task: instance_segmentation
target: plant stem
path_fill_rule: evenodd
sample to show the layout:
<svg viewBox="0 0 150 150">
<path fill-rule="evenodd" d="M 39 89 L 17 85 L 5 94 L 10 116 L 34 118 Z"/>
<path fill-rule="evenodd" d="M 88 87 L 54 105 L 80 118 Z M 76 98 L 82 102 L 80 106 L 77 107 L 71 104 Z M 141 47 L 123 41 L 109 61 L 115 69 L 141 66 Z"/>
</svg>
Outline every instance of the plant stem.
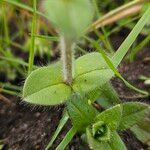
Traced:
<svg viewBox="0 0 150 150">
<path fill-rule="evenodd" d="M 34 58 L 35 44 L 35 36 L 34 36 L 36 32 L 36 0 L 33 0 L 33 7 L 34 11 L 33 12 L 32 24 L 32 28 L 31 31 L 32 29 L 31 34 L 31 44 L 29 56 L 29 63 L 28 72 L 28 76 L 30 74 L 33 68 Z"/>
<path fill-rule="evenodd" d="M 70 39 L 62 35 L 60 37 L 61 56 L 63 68 L 63 72 L 64 80 L 66 83 L 67 84 L 71 85 L 73 78 L 73 52 L 74 44 L 73 40 Z"/>
</svg>

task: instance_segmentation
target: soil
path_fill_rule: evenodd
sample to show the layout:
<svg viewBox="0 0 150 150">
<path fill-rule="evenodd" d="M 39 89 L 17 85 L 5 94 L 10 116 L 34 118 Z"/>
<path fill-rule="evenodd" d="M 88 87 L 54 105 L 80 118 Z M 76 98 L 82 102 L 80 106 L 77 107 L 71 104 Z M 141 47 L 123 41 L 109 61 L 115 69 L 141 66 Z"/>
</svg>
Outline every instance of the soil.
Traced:
<svg viewBox="0 0 150 150">
<path fill-rule="evenodd" d="M 8 105 L 0 101 L 0 138 L 3 142 L 5 146 L 4 146 L 3 150 L 43 150 L 48 143 L 56 128 L 61 117 L 64 106 L 50 107 L 38 107 L 26 105 L 22 103 L 20 98 L 15 98 L 17 97 L 5 95 L 10 101 L 12 105 Z M 139 53 L 136 59 L 133 63 L 128 64 L 125 60 L 119 68 L 119 71 L 123 74 L 124 78 L 134 85 L 142 89 L 149 90 L 150 92 L 150 86 L 144 84 L 143 81 L 139 80 L 140 75 L 150 76 L 150 61 L 146 61 L 146 57 L 150 57 L 149 49 L 150 47 L 146 47 Z M 112 83 L 118 92 L 123 102 L 124 101 L 135 101 L 133 100 L 149 103 L 149 98 L 142 98 L 136 93 L 128 89 L 118 78 L 113 78 Z M 128 149 L 129 150 L 136 150 L 147 149 L 147 145 L 142 144 L 139 140 L 137 140 L 135 136 L 129 131 L 121 132 L 120 134 L 124 141 Z M 81 149 L 88 150 L 88 147 L 80 140 L 80 136 L 77 134 L 67 148 L 69 150 L 77 150 Z M 54 150 L 58 144 L 64 137 L 66 133 L 69 129 L 72 124 L 69 122 L 59 136 L 57 140 L 51 150 Z M 115 34 L 112 38 L 114 48 L 117 48 L 123 40 L 123 38 L 115 38 Z M 124 37 L 124 32 L 122 36 L 121 34 L 120 37 Z"/>
</svg>

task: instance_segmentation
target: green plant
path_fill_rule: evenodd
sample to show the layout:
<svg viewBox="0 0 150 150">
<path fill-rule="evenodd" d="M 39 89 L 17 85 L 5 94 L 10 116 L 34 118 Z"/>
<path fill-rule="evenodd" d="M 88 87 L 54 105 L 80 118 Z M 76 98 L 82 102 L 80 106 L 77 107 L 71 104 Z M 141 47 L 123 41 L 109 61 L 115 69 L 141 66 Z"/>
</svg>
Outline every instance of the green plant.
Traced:
<svg viewBox="0 0 150 150">
<path fill-rule="evenodd" d="M 100 113 L 91 105 L 88 104 L 88 100 L 84 97 L 80 96 L 79 94 L 75 94 L 70 99 L 67 103 L 68 103 L 67 108 L 68 109 L 68 113 L 71 119 L 73 124 L 81 134 L 86 132 L 86 134 L 87 140 L 91 149 L 121 149 L 126 149 L 124 145 L 116 131 L 119 131 L 124 130 L 131 127 L 141 120 L 146 114 L 149 110 L 149 106 L 148 105 L 136 102 L 130 102 L 116 105 Z"/>
<path fill-rule="evenodd" d="M 73 126 L 67 134 L 66 136 L 56 149 L 61 150 L 65 148 L 75 134 L 78 132 L 85 136 L 88 143 L 91 149 L 126 149 L 124 144 L 116 131 L 124 130 L 133 126 L 144 118 L 149 110 L 149 106 L 145 104 L 134 102 L 119 104 L 121 103 L 115 91 L 109 89 L 113 89 L 109 82 L 110 79 L 115 75 L 124 81 L 125 84 L 136 91 L 143 94 L 147 95 L 149 94 L 134 87 L 127 82 L 116 69 L 142 29 L 149 19 L 150 17 L 150 8 L 147 10 L 126 39 L 111 59 L 106 55 L 104 51 L 90 53 L 80 57 L 76 61 L 73 54 L 74 52 L 74 47 L 77 40 L 84 32 L 90 23 L 92 18 L 91 12 L 93 9 L 89 1 L 85 0 L 56 0 L 54 1 L 46 1 L 45 6 L 46 12 L 50 20 L 58 29 L 60 39 L 61 57 L 60 61 L 47 67 L 42 67 L 32 72 L 26 79 L 23 90 L 23 99 L 31 104 L 46 105 L 58 105 L 66 102 L 67 113 L 65 113 L 65 120 L 61 120 L 59 128 L 62 128 L 69 116 L 72 120 Z M 95 109 L 94 104 L 96 100 L 106 110 L 102 111 Z M 46 149 L 50 147 L 60 131 L 59 129 Z M 103 96 L 105 100 L 107 97 L 107 104 L 98 100 Z M 98 46 L 95 41 L 93 43 L 98 50 L 99 50 Z M 104 90 L 108 88 L 108 93 Z M 35 14 L 35 8 L 34 10 L 34 16 Z M 85 8 L 84 11 L 81 9 Z"/>
</svg>

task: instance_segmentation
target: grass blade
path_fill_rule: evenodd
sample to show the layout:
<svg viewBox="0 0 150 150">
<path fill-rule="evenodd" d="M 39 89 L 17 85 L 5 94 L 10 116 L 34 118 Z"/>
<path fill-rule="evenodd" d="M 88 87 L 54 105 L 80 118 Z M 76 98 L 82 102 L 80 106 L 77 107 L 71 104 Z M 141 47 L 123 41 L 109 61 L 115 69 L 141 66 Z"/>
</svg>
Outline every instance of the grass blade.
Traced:
<svg viewBox="0 0 150 150">
<path fill-rule="evenodd" d="M 56 149 L 57 150 L 64 150 L 66 146 L 67 146 L 72 139 L 75 134 L 76 134 L 77 130 L 74 126 L 73 126 L 66 135 L 62 141 L 58 146 Z"/>
<path fill-rule="evenodd" d="M 16 6 L 20 8 L 28 11 L 33 13 L 34 11 L 34 9 L 29 6 L 26 5 L 22 3 L 12 0 L 1 0 L 15 6 Z M 36 11 L 36 15 L 37 14 L 46 18 L 47 18 L 46 15 L 45 15 L 42 13 L 38 11 Z"/>
<path fill-rule="evenodd" d="M 149 95 L 149 93 L 143 90 L 137 88 L 132 85 L 122 77 L 122 76 L 116 68 L 113 63 L 105 53 L 104 50 L 99 47 L 98 43 L 94 41 L 95 47 L 99 50 L 102 55 L 102 56 L 106 62 L 107 64 L 117 77 L 121 79 L 125 84 L 126 86 L 135 91 L 145 95 Z"/>
<path fill-rule="evenodd" d="M 38 38 L 45 39 L 53 41 L 59 41 L 59 38 L 55 36 L 42 35 L 34 35 L 34 37 Z"/>
<path fill-rule="evenodd" d="M 61 119 L 57 128 L 51 140 L 48 144 L 45 150 L 48 150 L 52 145 L 55 140 L 62 129 L 68 120 L 69 118 L 67 111 L 65 109 L 65 111 L 62 118 Z"/>
<path fill-rule="evenodd" d="M 126 54 L 133 43 L 136 39 L 137 37 L 140 33 L 144 26 L 150 19 L 150 7 L 149 7 L 141 18 L 135 26 L 128 36 L 121 45 L 114 55 L 112 59 L 112 63 L 113 62 L 115 67 L 117 67 L 119 65 L 123 58 Z"/>
<path fill-rule="evenodd" d="M 33 7 L 34 9 L 32 21 L 32 27 L 31 31 L 32 29 L 31 34 L 31 45 L 29 55 L 29 62 L 28 71 L 28 75 L 32 72 L 34 60 L 34 56 L 35 46 L 35 37 L 34 36 L 36 32 L 36 7 L 37 3 L 36 5 L 36 0 L 33 0 Z"/>
</svg>

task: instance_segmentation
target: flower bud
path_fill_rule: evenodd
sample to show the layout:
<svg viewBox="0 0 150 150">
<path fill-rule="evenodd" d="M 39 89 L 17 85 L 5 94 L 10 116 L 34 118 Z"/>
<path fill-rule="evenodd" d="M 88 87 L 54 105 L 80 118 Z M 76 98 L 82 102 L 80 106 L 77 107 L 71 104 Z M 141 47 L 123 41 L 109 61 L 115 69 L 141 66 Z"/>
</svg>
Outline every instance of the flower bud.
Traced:
<svg viewBox="0 0 150 150">
<path fill-rule="evenodd" d="M 73 38 L 79 37 L 86 29 L 90 24 L 92 20 L 93 14 L 93 8 L 90 2 L 90 0 L 45 0 L 44 5 L 45 11 L 49 19 L 59 30 L 59 32 L 65 36 Z"/>
</svg>

